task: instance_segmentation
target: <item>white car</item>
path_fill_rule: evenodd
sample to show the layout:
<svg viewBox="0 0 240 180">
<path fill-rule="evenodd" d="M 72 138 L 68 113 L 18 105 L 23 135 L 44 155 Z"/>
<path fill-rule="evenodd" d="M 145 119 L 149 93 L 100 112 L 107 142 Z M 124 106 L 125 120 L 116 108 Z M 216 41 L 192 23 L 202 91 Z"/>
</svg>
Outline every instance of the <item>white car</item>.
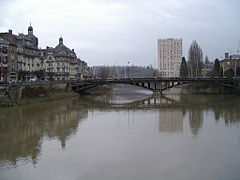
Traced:
<svg viewBox="0 0 240 180">
<path fill-rule="evenodd" d="M 36 82 L 36 79 L 35 78 L 31 78 L 30 77 L 29 82 Z"/>
</svg>

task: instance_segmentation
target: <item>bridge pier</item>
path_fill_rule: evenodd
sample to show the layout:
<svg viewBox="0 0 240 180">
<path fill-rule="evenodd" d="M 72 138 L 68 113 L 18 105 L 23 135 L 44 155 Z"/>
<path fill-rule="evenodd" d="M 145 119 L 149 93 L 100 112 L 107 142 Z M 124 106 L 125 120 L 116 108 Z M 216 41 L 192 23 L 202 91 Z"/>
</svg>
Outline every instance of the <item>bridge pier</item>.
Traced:
<svg viewBox="0 0 240 180">
<path fill-rule="evenodd" d="M 65 89 L 65 92 L 70 92 L 72 89 L 72 83 L 68 82 Z"/>
<path fill-rule="evenodd" d="M 162 90 L 161 89 L 157 91 L 152 92 L 154 93 L 154 96 L 162 96 Z"/>
<path fill-rule="evenodd" d="M 148 84 L 148 89 L 151 89 L 151 85 L 149 81 Z"/>
<path fill-rule="evenodd" d="M 154 83 L 154 91 L 158 90 L 157 89 L 157 83 Z"/>
</svg>

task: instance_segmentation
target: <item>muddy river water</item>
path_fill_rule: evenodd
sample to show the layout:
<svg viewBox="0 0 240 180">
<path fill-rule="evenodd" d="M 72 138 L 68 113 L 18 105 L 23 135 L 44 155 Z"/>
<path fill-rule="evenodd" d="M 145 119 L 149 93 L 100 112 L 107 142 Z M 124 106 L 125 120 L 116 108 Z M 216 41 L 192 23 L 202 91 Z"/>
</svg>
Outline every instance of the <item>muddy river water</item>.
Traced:
<svg viewBox="0 0 240 180">
<path fill-rule="evenodd" d="M 54 180 L 182 180 L 200 180 L 204 179 L 219 180 L 240 180 L 240 95 L 196 95 L 169 91 L 162 97 L 152 97 L 149 91 L 119 86 L 114 88 L 114 93 L 97 96 L 87 96 L 51 102 L 7 108 L 0 108 L 0 180 L 41 180 L 45 179 Z"/>
</svg>

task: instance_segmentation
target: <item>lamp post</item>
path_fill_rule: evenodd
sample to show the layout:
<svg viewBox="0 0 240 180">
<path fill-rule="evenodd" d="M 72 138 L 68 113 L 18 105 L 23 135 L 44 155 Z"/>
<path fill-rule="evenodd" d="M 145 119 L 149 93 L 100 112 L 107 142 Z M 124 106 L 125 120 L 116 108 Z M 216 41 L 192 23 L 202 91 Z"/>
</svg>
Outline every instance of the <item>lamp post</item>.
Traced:
<svg viewBox="0 0 240 180">
<path fill-rule="evenodd" d="M 130 77 L 129 72 L 130 74 L 129 68 L 129 64 L 130 62 L 128 60 L 127 70 L 128 68 L 128 79 Z"/>
</svg>

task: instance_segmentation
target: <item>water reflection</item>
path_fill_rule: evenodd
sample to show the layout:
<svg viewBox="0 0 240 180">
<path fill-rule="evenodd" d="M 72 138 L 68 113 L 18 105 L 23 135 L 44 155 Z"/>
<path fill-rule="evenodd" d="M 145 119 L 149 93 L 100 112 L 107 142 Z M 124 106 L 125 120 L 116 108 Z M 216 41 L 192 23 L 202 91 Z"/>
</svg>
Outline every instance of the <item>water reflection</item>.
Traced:
<svg viewBox="0 0 240 180">
<path fill-rule="evenodd" d="M 109 101 L 101 101 L 101 97 L 85 97 L 35 105 L 0 109 L 0 179 L 23 180 L 38 179 L 138 179 L 158 179 L 162 177 L 166 179 L 193 179 L 197 177 L 201 179 L 235 179 L 240 176 L 238 169 L 240 160 L 239 151 L 239 131 L 238 127 L 240 120 L 240 104 L 238 96 L 196 95 L 179 95 L 169 93 L 161 97 L 149 97 L 124 104 L 109 103 Z"/>
<path fill-rule="evenodd" d="M 159 124 L 159 132 L 166 132 L 171 133 L 182 132 L 183 130 L 183 122 L 184 114 L 182 110 L 180 109 L 175 110 L 169 109 L 162 109 L 161 111 L 157 111 Z"/>
<path fill-rule="evenodd" d="M 239 123 L 240 119 L 240 100 L 239 96 L 233 95 L 199 95 L 168 93 L 163 96 L 157 97 L 148 97 L 144 99 L 127 103 L 111 104 L 111 101 L 101 101 L 101 97 L 94 98 L 88 97 L 83 97 L 84 105 L 92 110 L 96 109 L 102 111 L 110 111 L 114 109 L 121 110 L 119 111 L 137 109 L 135 110 L 150 108 L 156 110 L 157 115 L 156 116 L 159 122 L 159 132 L 166 132 L 171 133 L 178 132 L 182 132 L 183 128 L 184 118 L 188 121 L 189 126 L 193 135 L 198 135 L 199 131 L 202 127 L 204 122 L 204 114 L 210 111 L 214 113 L 215 120 L 219 121 L 220 119 L 224 121 L 226 125 L 230 125 L 234 123 Z"/>
<path fill-rule="evenodd" d="M 28 106 L 16 107 L 7 109 L 7 108 L 0 109 L 0 140 L 1 144 L 0 149 L 0 165 L 5 164 L 12 165 L 16 165 L 18 160 L 32 160 L 33 163 L 36 163 L 41 150 L 42 139 L 46 137 L 50 139 L 58 139 L 63 149 L 66 145 L 66 140 L 70 138 L 70 136 L 76 132 L 79 122 L 83 119 L 87 117 L 87 109 L 80 109 L 73 101 L 69 101 L 65 102 L 57 101 L 58 102 L 45 103 L 36 105 Z"/>
<path fill-rule="evenodd" d="M 194 108 L 192 109 L 190 109 L 189 112 L 189 124 L 191 128 L 191 130 L 193 134 L 193 135 L 197 135 L 199 131 L 200 127 L 201 128 L 203 124 L 203 110 Z"/>
<path fill-rule="evenodd" d="M 153 134 L 152 131 L 157 132 L 156 142 L 159 142 L 159 136 L 168 134 L 175 135 L 189 131 L 195 137 L 199 138 L 198 134 L 204 129 L 204 123 L 208 123 L 209 120 L 206 114 L 210 113 L 213 118 L 214 123 L 224 122 L 226 126 L 234 126 L 239 125 L 240 119 L 240 102 L 238 96 L 230 95 L 192 95 L 169 93 L 164 96 L 158 97 L 148 97 L 135 101 L 117 104 L 116 102 L 109 101 L 109 97 L 104 96 L 88 97 L 87 96 L 76 99 L 46 103 L 34 105 L 0 109 L 0 139 L 1 143 L 0 150 L 0 167 L 8 167 L 17 166 L 19 161 L 32 161 L 34 164 L 39 162 L 38 158 L 41 154 L 42 143 L 53 139 L 58 141 L 60 147 L 67 150 L 67 141 L 79 131 L 78 128 L 82 120 L 91 118 L 95 120 L 96 127 L 89 134 L 85 132 L 85 138 L 92 135 L 94 140 L 98 138 L 98 135 L 102 135 L 105 128 L 113 134 L 117 131 L 119 134 L 115 140 L 119 140 L 130 131 L 140 132 L 132 142 L 129 142 L 129 146 L 134 142 L 142 138 L 144 142 L 144 135 L 147 139 L 149 134 Z M 99 112 L 106 115 L 100 118 L 96 114 Z M 119 129 L 125 121 L 126 129 Z M 105 138 L 111 138 L 111 134 L 106 134 Z M 88 148 L 89 142 L 82 140 Z M 118 145 L 115 141 L 108 143 Z M 113 129 L 114 124 L 119 128 Z M 83 153 L 89 152 L 87 148 Z M 110 121 L 105 120 L 110 117 Z M 93 144 L 92 149 L 96 148 Z M 73 158 L 77 157 L 76 153 Z"/>
</svg>

